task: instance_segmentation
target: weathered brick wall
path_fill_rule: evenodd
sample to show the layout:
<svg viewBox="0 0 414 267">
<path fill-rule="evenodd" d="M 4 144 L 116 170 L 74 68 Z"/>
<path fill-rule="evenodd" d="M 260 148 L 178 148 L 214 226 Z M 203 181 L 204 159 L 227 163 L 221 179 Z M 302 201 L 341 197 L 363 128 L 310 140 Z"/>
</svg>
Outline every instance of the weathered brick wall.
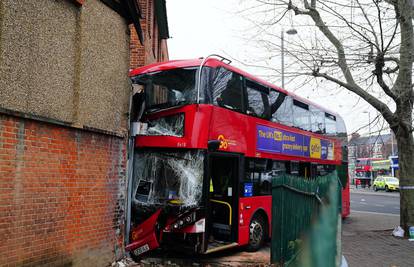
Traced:
<svg viewBox="0 0 414 267">
<path fill-rule="evenodd" d="M 106 135 L 0 114 L 0 266 L 36 266 L 48 264 L 48 266 L 106 266 L 117 258 L 123 256 L 125 183 L 126 148 L 124 139 L 118 137 Z"/>
<path fill-rule="evenodd" d="M 141 8 L 141 13 L 142 19 L 140 19 L 140 23 L 142 28 L 144 39 L 144 44 L 142 45 L 139 40 L 137 35 L 132 25 L 130 25 L 130 68 L 132 69 L 156 62 L 167 61 L 168 59 L 168 48 L 165 39 L 160 39 L 158 32 L 158 26 L 155 19 L 155 11 L 154 0 L 136 0 Z"/>
</svg>

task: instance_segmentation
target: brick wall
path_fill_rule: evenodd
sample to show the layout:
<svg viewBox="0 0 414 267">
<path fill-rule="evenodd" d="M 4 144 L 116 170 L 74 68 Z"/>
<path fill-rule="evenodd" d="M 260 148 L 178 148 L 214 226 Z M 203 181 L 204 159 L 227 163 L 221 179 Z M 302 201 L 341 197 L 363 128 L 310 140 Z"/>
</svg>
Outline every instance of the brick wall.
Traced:
<svg viewBox="0 0 414 267">
<path fill-rule="evenodd" d="M 134 26 L 130 26 L 130 30 L 131 34 L 130 39 L 130 67 L 131 69 L 143 66 L 152 63 L 157 62 L 164 61 L 168 60 L 168 49 L 166 44 L 166 40 L 159 39 L 158 26 L 156 22 L 156 17 L 154 4 L 154 0 L 136 0 L 140 6 L 142 19 L 140 21 L 144 38 L 144 44 L 141 44 L 133 27 Z"/>
<path fill-rule="evenodd" d="M 0 266 L 37 266 L 47 264 L 51 266 L 106 266 L 123 255 L 124 216 L 126 147 L 124 138 L 106 135 L 0 114 Z"/>
</svg>

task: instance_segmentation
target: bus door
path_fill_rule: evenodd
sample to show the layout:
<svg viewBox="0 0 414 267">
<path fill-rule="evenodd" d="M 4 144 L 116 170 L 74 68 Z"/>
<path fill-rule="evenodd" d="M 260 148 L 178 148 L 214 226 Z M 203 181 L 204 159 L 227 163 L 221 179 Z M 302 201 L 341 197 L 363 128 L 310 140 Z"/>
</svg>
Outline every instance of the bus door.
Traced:
<svg viewBox="0 0 414 267">
<path fill-rule="evenodd" d="M 205 251 L 208 253 L 239 245 L 236 243 L 238 236 L 238 207 L 239 191 L 238 189 L 241 172 L 240 168 L 241 164 L 242 156 L 238 154 L 223 153 L 215 152 L 209 154 L 208 161 L 208 168 L 207 177 L 209 181 L 208 189 L 207 219 L 206 222 L 206 234 Z"/>
</svg>

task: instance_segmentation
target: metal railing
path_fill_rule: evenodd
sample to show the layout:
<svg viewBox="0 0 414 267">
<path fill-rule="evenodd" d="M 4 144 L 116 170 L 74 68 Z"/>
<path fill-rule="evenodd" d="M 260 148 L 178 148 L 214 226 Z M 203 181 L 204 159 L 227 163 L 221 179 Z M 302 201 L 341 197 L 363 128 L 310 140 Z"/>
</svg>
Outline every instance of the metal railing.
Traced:
<svg viewBox="0 0 414 267">
<path fill-rule="evenodd" d="M 339 180 L 336 172 L 329 175 L 312 179 L 308 179 L 301 177 L 284 175 L 273 179 L 272 194 L 272 231 L 271 254 L 271 262 L 277 266 L 337 266 L 338 259 L 340 254 L 340 247 L 337 243 L 338 235 L 340 239 L 340 217 L 341 191 Z"/>
</svg>

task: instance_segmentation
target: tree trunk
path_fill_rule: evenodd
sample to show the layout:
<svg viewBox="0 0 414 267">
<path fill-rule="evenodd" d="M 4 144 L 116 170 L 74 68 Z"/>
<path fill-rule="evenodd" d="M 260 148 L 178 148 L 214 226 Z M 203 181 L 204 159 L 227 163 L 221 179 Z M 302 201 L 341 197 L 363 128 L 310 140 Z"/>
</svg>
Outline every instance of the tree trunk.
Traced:
<svg viewBox="0 0 414 267">
<path fill-rule="evenodd" d="M 406 236 L 408 236 L 408 226 L 414 226 L 414 148 L 413 133 L 409 130 L 402 130 L 403 127 L 399 127 L 399 129 L 395 132 L 398 146 L 399 166 L 399 170 L 400 202 L 400 223 L 405 231 Z"/>
</svg>

